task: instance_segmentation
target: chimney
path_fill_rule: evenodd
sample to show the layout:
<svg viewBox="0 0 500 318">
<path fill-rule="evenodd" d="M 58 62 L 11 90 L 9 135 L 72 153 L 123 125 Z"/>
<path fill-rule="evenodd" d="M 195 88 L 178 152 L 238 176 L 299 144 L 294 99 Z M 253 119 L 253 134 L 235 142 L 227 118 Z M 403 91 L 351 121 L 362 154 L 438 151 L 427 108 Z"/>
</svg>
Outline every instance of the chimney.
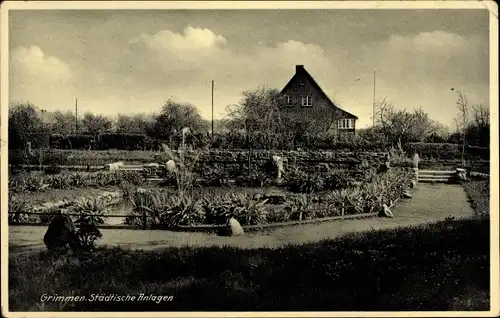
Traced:
<svg viewBox="0 0 500 318">
<path fill-rule="evenodd" d="M 302 72 L 304 69 L 304 65 L 296 65 L 296 73 Z"/>
</svg>

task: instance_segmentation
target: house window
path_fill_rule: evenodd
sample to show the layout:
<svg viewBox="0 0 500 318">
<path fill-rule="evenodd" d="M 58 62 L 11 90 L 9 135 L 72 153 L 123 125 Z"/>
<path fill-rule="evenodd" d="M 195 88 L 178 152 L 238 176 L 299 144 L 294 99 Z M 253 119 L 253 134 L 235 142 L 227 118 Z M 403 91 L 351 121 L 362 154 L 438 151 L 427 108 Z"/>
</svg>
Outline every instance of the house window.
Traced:
<svg viewBox="0 0 500 318">
<path fill-rule="evenodd" d="M 312 97 L 310 96 L 302 96 L 302 106 L 307 107 L 312 107 Z"/>
<path fill-rule="evenodd" d="M 291 96 L 287 95 L 285 95 L 285 99 L 286 103 L 288 106 L 292 106 L 293 104 L 293 98 Z"/>
<path fill-rule="evenodd" d="M 338 121 L 338 129 L 354 129 L 354 119 L 341 119 L 339 120 Z"/>
</svg>

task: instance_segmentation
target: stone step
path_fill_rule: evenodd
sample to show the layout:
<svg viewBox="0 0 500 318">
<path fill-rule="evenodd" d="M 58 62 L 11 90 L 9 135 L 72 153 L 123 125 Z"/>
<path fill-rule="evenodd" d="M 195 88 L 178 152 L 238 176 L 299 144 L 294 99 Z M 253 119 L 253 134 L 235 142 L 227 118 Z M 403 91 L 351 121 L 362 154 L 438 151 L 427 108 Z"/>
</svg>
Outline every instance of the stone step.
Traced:
<svg viewBox="0 0 500 318">
<path fill-rule="evenodd" d="M 419 170 L 418 173 L 420 175 L 455 175 L 456 173 L 456 171 L 448 171 L 430 170 Z"/>
<path fill-rule="evenodd" d="M 421 183 L 447 183 L 451 181 L 453 181 L 453 179 L 443 178 L 426 178 L 420 179 L 419 177 L 418 182 Z"/>
<path fill-rule="evenodd" d="M 424 174 L 418 174 L 418 177 L 421 178 L 421 177 L 426 178 L 453 178 L 457 175 L 456 174 L 450 175 L 452 174 L 444 175 L 445 174 L 441 175 Z"/>
<path fill-rule="evenodd" d="M 419 173 L 418 178 L 448 178 L 452 179 L 450 178 L 454 178 L 457 176 L 455 175 L 420 175 Z"/>
</svg>

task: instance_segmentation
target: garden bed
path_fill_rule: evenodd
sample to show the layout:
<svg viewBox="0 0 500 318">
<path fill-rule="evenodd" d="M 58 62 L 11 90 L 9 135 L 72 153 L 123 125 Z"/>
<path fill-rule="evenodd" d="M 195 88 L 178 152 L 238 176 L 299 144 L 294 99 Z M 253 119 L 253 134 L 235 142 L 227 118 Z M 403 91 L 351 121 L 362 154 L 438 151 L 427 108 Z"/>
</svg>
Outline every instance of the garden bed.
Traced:
<svg viewBox="0 0 500 318">
<path fill-rule="evenodd" d="M 383 204 L 391 205 L 398 199 L 411 180 L 411 173 L 404 171 L 392 170 L 386 173 L 374 176 L 372 181 L 345 189 L 320 191 L 316 193 L 295 193 L 274 188 L 262 189 L 253 189 L 253 193 L 237 187 L 213 188 L 199 188 L 184 192 L 167 188 L 138 189 L 134 187 L 121 189 L 125 199 L 131 203 L 130 213 L 125 220 L 125 224 L 136 228 L 184 229 L 195 226 L 224 226 L 230 217 L 234 217 L 244 226 L 261 226 L 272 223 L 301 222 L 313 222 L 320 219 L 378 212 Z M 9 223 L 28 223 L 47 222 L 51 217 L 43 217 L 41 221 L 36 221 L 36 215 L 30 214 L 31 208 L 14 199 L 9 201 Z M 92 209 L 101 218 L 109 217 L 113 209 L 111 200 L 94 198 L 90 198 Z M 71 203 L 65 207 L 69 212 L 73 209 Z M 148 224 L 143 224 L 145 217 Z M 59 212 L 54 210 L 51 214 Z M 21 221 L 15 222 L 15 218 Z"/>
</svg>

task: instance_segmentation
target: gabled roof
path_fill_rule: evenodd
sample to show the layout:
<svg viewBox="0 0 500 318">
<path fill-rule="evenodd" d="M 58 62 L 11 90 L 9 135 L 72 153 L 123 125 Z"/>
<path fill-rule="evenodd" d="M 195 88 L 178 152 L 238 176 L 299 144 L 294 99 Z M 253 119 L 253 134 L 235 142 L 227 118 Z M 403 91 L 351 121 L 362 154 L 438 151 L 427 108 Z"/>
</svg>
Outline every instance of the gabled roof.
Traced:
<svg viewBox="0 0 500 318">
<path fill-rule="evenodd" d="M 353 118 L 358 119 L 358 117 L 344 110 L 339 107 L 334 103 L 332 101 L 322 89 L 319 85 L 306 69 L 301 65 L 297 65 L 296 68 L 296 72 L 294 75 L 285 86 L 281 91 L 280 94 L 282 94 L 287 90 L 289 89 L 296 77 L 301 76 L 303 76 L 310 81 L 310 82 L 331 105 L 333 107 L 341 112 L 346 115 Z"/>
</svg>

